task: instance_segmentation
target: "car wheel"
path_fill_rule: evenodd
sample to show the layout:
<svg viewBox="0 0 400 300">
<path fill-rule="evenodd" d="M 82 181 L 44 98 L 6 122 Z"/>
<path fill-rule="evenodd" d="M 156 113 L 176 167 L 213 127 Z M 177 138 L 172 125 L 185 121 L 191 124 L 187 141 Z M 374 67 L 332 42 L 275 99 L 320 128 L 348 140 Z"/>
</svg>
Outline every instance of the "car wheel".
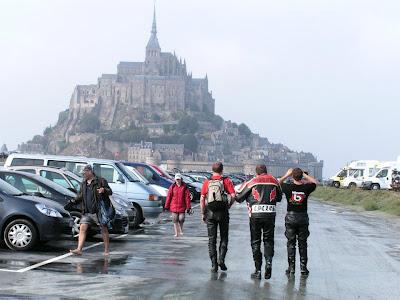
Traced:
<svg viewBox="0 0 400 300">
<path fill-rule="evenodd" d="M 72 230 L 72 234 L 74 237 L 78 235 L 80 231 L 80 221 L 82 216 L 83 215 L 79 212 L 74 211 L 70 213 L 72 218 L 73 218 L 74 223 L 73 224 Z"/>
<path fill-rule="evenodd" d="M 139 205 L 133 204 L 133 208 L 132 209 L 134 213 L 134 220 L 132 224 L 134 228 L 140 227 L 139 226 L 143 221 L 143 214 L 141 209 Z"/>
<path fill-rule="evenodd" d="M 82 216 L 82 212 L 72 211 L 70 214 L 74 221 L 72 229 L 72 236 L 77 238 L 80 232 L 80 221 Z M 87 238 L 90 238 L 97 234 L 98 233 L 90 228 L 89 227 L 86 234 Z"/>
<path fill-rule="evenodd" d="M 348 188 L 351 189 L 358 187 L 355 185 L 357 184 L 353 182 L 349 184 Z"/>
<path fill-rule="evenodd" d="M 380 185 L 378 184 L 372 184 L 371 187 L 372 190 L 379 190 L 380 189 Z"/>
<path fill-rule="evenodd" d="M 333 186 L 336 188 L 340 188 L 340 182 L 335 181 L 334 183 L 333 181 Z"/>
<path fill-rule="evenodd" d="M 38 234 L 36 229 L 32 222 L 25 219 L 18 219 L 9 223 L 6 227 L 4 233 L 4 240 L 8 248 L 12 250 L 22 251 L 32 249 L 30 248 L 34 247 L 38 240 Z"/>
<path fill-rule="evenodd" d="M 195 196 L 193 191 L 190 191 L 190 200 L 192 203 L 195 199 Z"/>
</svg>

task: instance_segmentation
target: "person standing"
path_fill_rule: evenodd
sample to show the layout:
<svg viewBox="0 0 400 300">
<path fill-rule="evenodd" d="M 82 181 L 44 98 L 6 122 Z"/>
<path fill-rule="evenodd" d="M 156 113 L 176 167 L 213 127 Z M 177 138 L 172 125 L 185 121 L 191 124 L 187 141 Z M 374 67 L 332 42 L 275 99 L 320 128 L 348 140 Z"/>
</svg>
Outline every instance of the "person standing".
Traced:
<svg viewBox="0 0 400 300">
<path fill-rule="evenodd" d="M 302 275 L 308 275 L 309 271 L 307 268 L 308 257 L 307 252 L 307 239 L 310 233 L 308 228 L 309 226 L 308 207 L 308 197 L 316 188 L 317 180 L 299 168 L 289 169 L 285 175 L 279 180 L 283 191 L 287 200 L 287 213 L 285 219 L 285 235 L 287 239 L 288 267 L 285 274 L 290 275 L 295 273 L 296 240 L 298 243 L 300 257 L 300 266 Z M 290 177 L 293 177 L 293 182 L 289 184 L 284 182 Z"/>
<path fill-rule="evenodd" d="M 80 191 L 75 199 L 69 202 L 66 206 L 73 204 L 82 203 L 81 207 L 82 209 L 82 216 L 80 222 L 80 229 L 78 243 L 78 247 L 70 252 L 75 255 L 81 255 L 86 238 L 87 232 L 90 226 L 100 226 L 104 243 L 104 255 L 109 256 L 109 235 L 108 228 L 110 224 L 112 216 L 112 211 L 114 212 L 109 196 L 112 195 L 112 191 L 105 179 L 97 176 L 94 173 L 91 165 L 86 165 L 82 171 L 84 180 L 81 184 Z"/>
<path fill-rule="evenodd" d="M 177 173 L 175 176 L 175 183 L 172 184 L 168 191 L 166 202 L 164 208 L 171 211 L 173 220 L 175 236 L 183 235 L 183 226 L 185 219 L 185 210 L 188 214 L 191 209 L 190 192 L 186 184 L 183 182 L 181 174 Z"/>
<path fill-rule="evenodd" d="M 216 273 L 219 266 L 222 271 L 226 271 L 225 258 L 227 253 L 228 247 L 229 221 L 229 209 L 234 201 L 235 193 L 234 187 L 232 181 L 227 177 L 223 177 L 223 164 L 220 162 L 215 162 L 212 166 L 213 173 L 210 179 L 204 181 L 202 188 L 200 200 L 201 214 L 202 221 L 206 223 L 207 227 L 209 242 L 208 241 L 209 254 L 212 265 L 211 272 Z M 220 234 L 219 257 L 216 248 L 218 227 L 219 227 Z"/>
<path fill-rule="evenodd" d="M 255 271 L 251 275 L 252 278 L 261 279 L 262 253 L 260 247 L 263 239 L 264 245 L 264 255 L 266 263 L 265 270 L 265 279 L 270 279 L 272 271 L 272 261 L 274 254 L 274 235 L 276 212 L 276 203 L 281 201 L 282 197 L 282 192 L 278 180 L 271 175 L 267 173 L 267 168 L 263 163 L 256 167 L 256 177 L 243 184 L 236 195 L 236 201 L 239 202 L 247 201 L 250 227 L 252 252 L 255 265 Z"/>
</svg>

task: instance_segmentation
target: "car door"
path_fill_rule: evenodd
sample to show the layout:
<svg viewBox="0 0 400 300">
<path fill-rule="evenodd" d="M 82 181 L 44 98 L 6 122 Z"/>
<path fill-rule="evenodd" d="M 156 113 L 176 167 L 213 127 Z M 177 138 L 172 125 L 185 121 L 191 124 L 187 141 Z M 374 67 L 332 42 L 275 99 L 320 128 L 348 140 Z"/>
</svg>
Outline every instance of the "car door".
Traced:
<svg viewBox="0 0 400 300">
<path fill-rule="evenodd" d="M 48 189 L 47 188 L 40 185 L 34 181 L 30 179 L 18 174 L 6 173 L 4 176 L 4 180 L 22 192 L 23 192 L 30 195 L 38 196 L 50 199 L 56 199 L 57 197 Z"/>
<path fill-rule="evenodd" d="M 382 169 L 376 176 L 377 180 L 378 179 L 380 186 L 381 189 L 388 189 L 389 187 L 388 169 Z"/>
<path fill-rule="evenodd" d="M 39 173 L 40 176 L 52 181 L 55 183 L 68 189 L 74 188 L 66 178 L 62 175 L 56 172 L 52 171 L 44 170 L 40 170 Z"/>
<path fill-rule="evenodd" d="M 112 165 L 108 164 L 102 164 L 94 163 L 93 166 L 94 173 L 98 176 L 102 177 L 102 178 L 106 179 L 113 192 L 121 193 L 122 194 L 126 194 L 127 190 L 126 191 L 127 187 L 124 176 Z"/>
</svg>

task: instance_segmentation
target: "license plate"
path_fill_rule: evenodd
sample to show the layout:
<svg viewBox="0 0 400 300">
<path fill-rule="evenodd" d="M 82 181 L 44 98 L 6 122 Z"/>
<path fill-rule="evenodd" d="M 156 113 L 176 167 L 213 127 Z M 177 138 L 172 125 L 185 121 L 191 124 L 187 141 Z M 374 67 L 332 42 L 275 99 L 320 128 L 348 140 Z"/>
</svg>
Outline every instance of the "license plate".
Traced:
<svg viewBox="0 0 400 300">
<path fill-rule="evenodd" d="M 276 206 L 274 205 L 269 205 L 265 204 L 263 205 L 253 205 L 252 208 L 252 213 L 272 213 L 276 211 Z"/>
</svg>

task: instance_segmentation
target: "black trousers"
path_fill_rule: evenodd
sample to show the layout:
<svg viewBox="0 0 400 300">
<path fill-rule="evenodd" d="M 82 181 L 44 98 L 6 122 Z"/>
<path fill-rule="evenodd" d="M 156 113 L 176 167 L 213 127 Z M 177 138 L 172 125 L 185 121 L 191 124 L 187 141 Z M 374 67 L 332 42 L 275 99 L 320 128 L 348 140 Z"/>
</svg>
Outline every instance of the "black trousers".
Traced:
<svg viewBox="0 0 400 300">
<path fill-rule="evenodd" d="M 310 233 L 308 228 L 309 226 L 308 215 L 305 213 L 292 213 L 287 213 L 285 220 L 285 228 L 286 226 L 285 235 L 287 238 L 287 245 L 288 257 L 289 263 L 294 263 L 295 259 L 296 251 L 296 243 L 298 240 L 298 245 L 300 257 L 300 261 L 307 264 L 307 239 Z"/>
<path fill-rule="evenodd" d="M 264 245 L 264 255 L 267 265 L 271 265 L 274 254 L 274 237 L 275 221 L 275 217 L 271 217 L 267 218 L 250 218 L 250 224 L 251 242 L 252 252 L 256 270 L 261 270 L 262 262 L 261 243 L 263 239 Z"/>
<path fill-rule="evenodd" d="M 208 217 L 206 221 L 207 223 L 208 236 L 209 240 L 208 246 L 209 250 L 209 255 L 212 263 L 216 263 L 217 261 L 224 262 L 228 248 L 229 221 L 229 213 L 217 215 L 215 214 L 210 218 Z M 216 247 L 217 242 L 218 226 L 219 228 L 220 234 L 219 257 L 217 251 Z"/>
</svg>

